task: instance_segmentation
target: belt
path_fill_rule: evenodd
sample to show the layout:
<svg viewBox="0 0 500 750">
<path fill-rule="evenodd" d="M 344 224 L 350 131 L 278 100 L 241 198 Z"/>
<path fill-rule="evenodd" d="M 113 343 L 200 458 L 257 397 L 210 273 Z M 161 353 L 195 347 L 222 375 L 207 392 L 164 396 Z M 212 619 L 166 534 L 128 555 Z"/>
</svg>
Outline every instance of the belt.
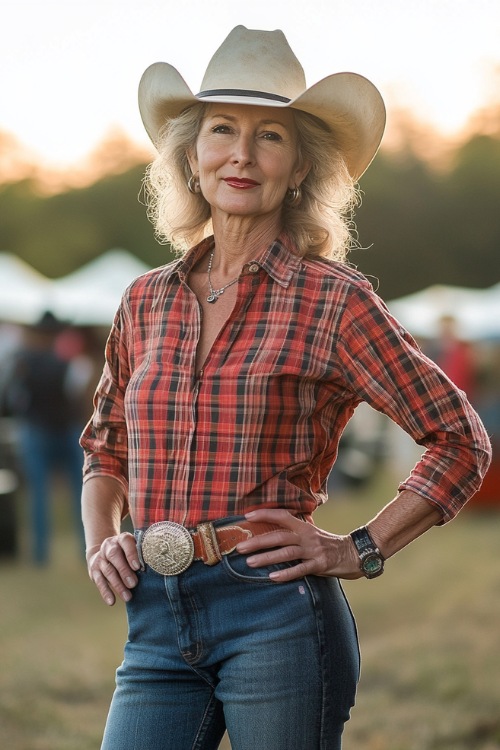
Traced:
<svg viewBox="0 0 500 750">
<path fill-rule="evenodd" d="M 162 575 L 178 575 L 184 571 L 196 560 L 202 561 L 211 567 L 221 561 L 222 556 L 234 551 L 238 544 L 248 538 L 284 529 L 276 524 L 241 521 L 234 525 L 214 526 L 212 522 L 205 522 L 198 525 L 194 531 L 170 521 L 163 521 L 151 525 L 144 533 L 140 541 L 140 552 L 144 563 Z"/>
</svg>

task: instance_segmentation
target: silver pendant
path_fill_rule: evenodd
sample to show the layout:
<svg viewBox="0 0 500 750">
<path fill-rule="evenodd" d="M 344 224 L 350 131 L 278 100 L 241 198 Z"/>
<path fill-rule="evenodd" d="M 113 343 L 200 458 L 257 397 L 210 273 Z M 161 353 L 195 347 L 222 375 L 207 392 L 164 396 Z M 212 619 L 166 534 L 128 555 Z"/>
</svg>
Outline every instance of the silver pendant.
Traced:
<svg viewBox="0 0 500 750">
<path fill-rule="evenodd" d="M 212 293 L 208 296 L 207 297 L 207 302 L 212 303 L 216 302 L 217 300 L 217 295 L 216 295 Z"/>
</svg>

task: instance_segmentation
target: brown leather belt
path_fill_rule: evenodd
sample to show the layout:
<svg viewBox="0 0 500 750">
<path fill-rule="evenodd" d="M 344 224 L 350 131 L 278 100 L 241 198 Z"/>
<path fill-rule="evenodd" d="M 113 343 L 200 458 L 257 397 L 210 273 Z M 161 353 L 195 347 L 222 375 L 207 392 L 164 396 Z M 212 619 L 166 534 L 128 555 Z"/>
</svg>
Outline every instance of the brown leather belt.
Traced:
<svg viewBox="0 0 500 750">
<path fill-rule="evenodd" d="M 144 562 L 161 575 L 177 575 L 187 569 L 193 561 L 200 560 L 211 566 L 221 561 L 222 556 L 234 551 L 239 543 L 251 537 L 285 529 L 275 524 L 244 521 L 217 527 L 211 522 L 200 523 L 193 532 L 175 522 L 163 521 L 154 524 L 147 529 L 141 539 L 141 554 Z"/>
</svg>

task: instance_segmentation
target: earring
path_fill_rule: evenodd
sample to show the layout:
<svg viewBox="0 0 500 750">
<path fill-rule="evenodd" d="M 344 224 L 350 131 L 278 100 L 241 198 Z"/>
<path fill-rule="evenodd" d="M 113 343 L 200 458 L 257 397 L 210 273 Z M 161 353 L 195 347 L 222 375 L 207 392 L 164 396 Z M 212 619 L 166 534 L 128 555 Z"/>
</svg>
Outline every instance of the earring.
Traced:
<svg viewBox="0 0 500 750">
<path fill-rule="evenodd" d="M 187 183 L 188 190 L 193 194 L 197 194 L 201 192 L 200 184 L 198 179 L 196 175 L 192 174 Z"/>
<path fill-rule="evenodd" d="M 301 202 L 302 198 L 302 192 L 300 186 L 295 186 L 294 188 L 291 188 L 287 191 L 288 205 L 293 208 L 298 206 Z"/>
</svg>

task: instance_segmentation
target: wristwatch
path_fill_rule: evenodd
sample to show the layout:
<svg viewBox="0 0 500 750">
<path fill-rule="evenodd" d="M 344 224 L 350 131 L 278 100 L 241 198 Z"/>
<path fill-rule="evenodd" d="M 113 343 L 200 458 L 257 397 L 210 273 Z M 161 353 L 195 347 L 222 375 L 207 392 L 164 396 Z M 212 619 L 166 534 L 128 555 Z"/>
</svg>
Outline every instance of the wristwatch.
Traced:
<svg viewBox="0 0 500 750">
<path fill-rule="evenodd" d="M 360 567 L 366 578 L 371 579 L 380 576 L 384 570 L 384 558 L 380 551 L 371 537 L 366 527 L 362 527 L 353 531 L 350 535 L 355 545 L 360 558 Z"/>
</svg>

